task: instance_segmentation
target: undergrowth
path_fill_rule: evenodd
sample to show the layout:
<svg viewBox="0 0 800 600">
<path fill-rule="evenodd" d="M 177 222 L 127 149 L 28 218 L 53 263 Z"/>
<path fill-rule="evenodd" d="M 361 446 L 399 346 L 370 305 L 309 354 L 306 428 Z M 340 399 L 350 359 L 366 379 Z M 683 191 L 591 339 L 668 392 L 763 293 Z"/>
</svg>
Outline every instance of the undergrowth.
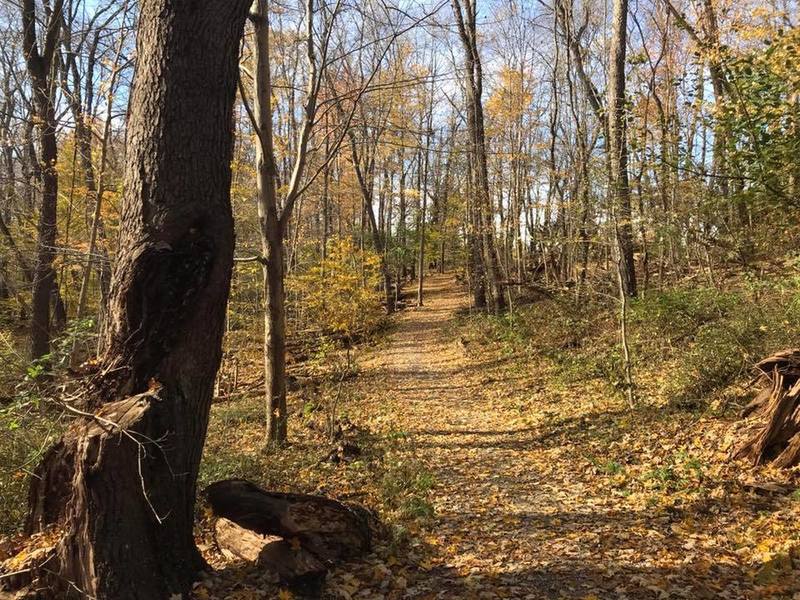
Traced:
<svg viewBox="0 0 800 600">
<path fill-rule="evenodd" d="M 744 275 L 726 283 L 724 290 L 690 281 L 666 291 L 650 290 L 630 303 L 629 332 L 637 390 L 641 399 L 658 404 L 669 403 L 686 408 L 706 408 L 716 401 L 721 405 L 741 397 L 741 384 L 748 382 L 752 365 L 769 353 L 795 344 L 800 337 L 800 273 L 789 277 L 761 277 Z M 588 297 L 576 302 L 574 292 L 536 302 L 500 316 L 462 315 L 460 330 L 465 329 L 474 344 L 494 343 L 505 356 L 518 355 L 538 360 L 546 359 L 553 368 L 553 377 L 565 384 L 597 382 L 621 394 L 623 389 L 623 371 L 618 329 L 618 304 L 607 297 Z"/>
<path fill-rule="evenodd" d="M 339 341 L 319 335 L 300 343 L 290 372 L 302 375 L 299 388 L 288 395 L 291 410 L 290 445 L 280 450 L 264 450 L 265 416 L 260 384 L 251 382 L 261 355 L 260 343 L 251 336 L 232 355 L 242 366 L 237 389 L 232 384 L 231 368 L 221 370 L 222 393 L 233 393 L 226 400 L 213 402 L 205 448 L 199 474 L 198 491 L 221 479 L 246 478 L 268 489 L 327 495 L 364 504 L 383 514 L 387 521 L 405 524 L 426 521 L 433 515 L 424 476 L 415 464 L 383 459 L 403 439 L 378 436 L 364 429 L 352 428 L 346 432 L 347 439 L 358 447 L 361 455 L 352 460 L 331 463 L 328 456 L 341 440 L 329 440 L 328 420 L 332 418 L 341 426 L 347 423 L 348 406 L 355 400 L 347 383 L 359 375 L 355 351 L 343 349 Z M 0 401 L 0 536 L 14 533 L 21 528 L 27 509 L 27 492 L 30 477 L 46 449 L 56 441 L 71 419 L 59 403 L 79 382 L 69 375 L 69 355 L 74 347 L 88 351 L 95 346 L 92 322 L 73 321 L 67 331 L 53 342 L 53 352 L 40 361 L 28 362 L 15 339 L 0 336 L 0 358 L 3 362 Z M 361 345 L 373 345 L 388 322 L 381 317 L 358 339 Z"/>
<path fill-rule="evenodd" d="M 315 398 L 290 397 L 290 446 L 277 450 L 264 448 L 264 408 L 261 396 L 256 393 L 235 402 L 214 404 L 198 484 L 199 490 L 217 480 L 232 478 L 246 478 L 267 489 L 326 495 L 342 500 L 356 502 L 376 511 L 391 530 L 402 536 L 407 529 L 429 524 L 434 516 L 430 495 L 435 483 L 432 476 L 415 461 L 400 457 L 399 449 L 410 442 L 402 432 L 375 433 L 366 428 L 353 425 L 347 417 L 348 405 L 359 400 L 346 385 L 340 401 L 336 439 L 330 440 L 325 416 L 323 412 L 325 385 L 320 383 Z M 356 454 L 341 460 L 335 450 L 345 443 L 356 448 Z M 235 444 L 230 437 L 235 431 Z"/>
</svg>

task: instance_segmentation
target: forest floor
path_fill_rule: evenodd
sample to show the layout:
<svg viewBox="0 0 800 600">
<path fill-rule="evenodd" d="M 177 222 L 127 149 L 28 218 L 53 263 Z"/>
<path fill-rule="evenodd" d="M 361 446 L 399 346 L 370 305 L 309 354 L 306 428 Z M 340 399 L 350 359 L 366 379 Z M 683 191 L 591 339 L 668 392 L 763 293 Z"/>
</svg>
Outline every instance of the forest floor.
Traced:
<svg viewBox="0 0 800 600">
<path fill-rule="evenodd" d="M 797 545 L 786 555 L 770 552 L 769 530 L 784 519 L 795 520 L 800 501 L 753 492 L 712 463 L 721 453 L 703 459 L 680 447 L 683 440 L 674 425 L 659 425 L 652 415 L 631 413 L 618 396 L 600 397 L 581 387 L 553 390 L 544 366 L 517 364 L 514 356 L 500 356 L 462 334 L 456 316 L 467 308 L 467 298 L 452 276 L 431 276 L 426 285 L 425 305 L 402 312 L 387 345 L 363 360 L 359 384 L 365 390 L 358 411 L 365 420 L 403 433 L 407 458 L 422 465 L 432 478 L 433 523 L 423 536 L 429 556 L 403 596 L 422 598 L 719 598 L 800 597 L 800 581 L 795 570 Z M 760 546 L 768 560 L 750 562 L 748 542 Z M 720 449 L 719 430 L 710 430 L 710 440 L 713 451 Z M 626 473 L 625 462 L 640 463 L 639 475 Z M 763 528 L 761 540 L 748 540 L 751 527 Z M 628 460 L 614 461 L 621 449 L 629 455 Z M 697 435 L 697 420 L 687 426 Z M 653 444 L 641 447 L 643 436 Z"/>
<path fill-rule="evenodd" d="M 736 415 L 710 410 L 690 410 L 643 400 L 631 411 L 618 391 L 598 381 L 559 378 L 549 359 L 502 348 L 486 333 L 484 321 L 469 316 L 467 296 L 451 275 L 435 275 L 427 279 L 424 307 L 410 307 L 394 316 L 388 333 L 374 345 L 357 353 L 358 376 L 346 381 L 339 410 L 343 424 L 356 433 L 364 455 L 353 461 L 326 460 L 328 448 L 301 407 L 295 408 L 289 448 L 235 472 L 268 487 L 316 492 L 363 503 L 377 510 L 393 528 L 388 540 L 362 561 L 342 565 L 329 574 L 326 597 L 365 600 L 412 598 L 424 599 L 659 598 L 712 599 L 800 598 L 800 493 L 795 491 L 798 474 L 742 465 L 727 460 L 728 433 Z M 205 460 L 206 480 L 228 473 L 222 457 L 238 457 L 261 440 L 260 411 L 234 402 L 215 406 Z M 257 596 L 227 594 L 216 584 L 197 598 L 248 598 Z M 235 570 L 228 574 L 237 585 L 252 576 Z"/>
<path fill-rule="evenodd" d="M 228 332 L 221 391 L 213 406 L 198 485 L 239 476 L 271 490 L 319 494 L 362 505 L 375 512 L 381 522 L 373 551 L 361 559 L 338 565 L 328 574 L 323 597 L 330 600 L 659 599 L 800 599 L 800 469 L 786 470 L 729 461 L 728 455 L 740 408 L 754 393 L 741 372 L 716 392 L 692 392 L 687 402 L 674 394 L 675 386 L 709 381 L 695 366 L 711 367 L 725 355 L 725 338 L 716 334 L 706 346 L 697 346 L 702 332 L 732 331 L 734 365 L 753 363 L 739 354 L 744 329 L 736 319 L 756 312 L 756 303 L 730 304 L 730 296 L 710 295 L 728 302 L 729 311 L 693 310 L 687 302 L 671 304 L 655 295 L 635 313 L 637 405 L 631 410 L 606 365 L 617 350 L 614 316 L 599 322 L 595 307 L 574 307 L 574 297 L 540 299 L 497 318 L 469 311 L 466 293 L 451 274 L 427 277 L 424 307 L 410 305 L 390 318 L 387 327 L 346 353 L 333 347 L 298 353 L 291 361 L 289 444 L 281 449 L 265 449 L 260 340 L 244 324 Z M 251 600 L 259 598 L 299 599 L 260 566 L 230 559 L 220 552 L 212 533 L 213 515 L 202 509 L 196 540 L 213 570 L 194 586 L 193 600 Z M 772 350 L 797 337 L 789 326 L 798 320 L 789 312 L 778 321 L 771 312 L 744 323 L 752 330 L 790 334 L 764 342 Z M 15 508 L 0 523 L 16 523 L 23 517 L 25 480 L 14 476 L 3 483 L 10 492 L 2 506 Z M 708 329 L 710 316 L 718 315 L 726 329 Z M 38 428 L 18 427 L 31 437 L 48 427 L 45 420 Z M 570 304 L 583 314 L 579 320 L 567 313 Z M 334 436 L 328 429 L 335 416 Z"/>
</svg>

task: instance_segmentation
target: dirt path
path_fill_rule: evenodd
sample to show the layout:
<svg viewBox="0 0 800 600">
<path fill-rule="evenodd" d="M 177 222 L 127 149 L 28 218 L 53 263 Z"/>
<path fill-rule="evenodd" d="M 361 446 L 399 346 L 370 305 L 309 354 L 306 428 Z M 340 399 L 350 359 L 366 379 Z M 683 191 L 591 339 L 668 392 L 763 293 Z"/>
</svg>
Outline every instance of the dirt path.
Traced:
<svg viewBox="0 0 800 600">
<path fill-rule="evenodd" d="M 606 489 L 592 487 L 592 474 L 583 473 L 586 448 L 571 448 L 570 434 L 585 428 L 585 416 L 574 414 L 575 398 L 551 398 L 529 369 L 521 371 L 453 338 L 452 324 L 456 311 L 466 305 L 467 299 L 450 276 L 433 276 L 427 281 L 425 307 L 408 309 L 398 316 L 387 347 L 374 352 L 363 365 L 363 379 L 372 391 L 367 410 L 407 438 L 407 456 L 423 464 L 437 482 L 431 494 L 436 520 L 425 540 L 432 548 L 433 559 L 412 583 L 405 598 L 753 598 L 738 586 L 743 577 L 731 554 L 719 553 L 717 563 L 693 563 L 692 539 L 676 538 L 675 525 L 683 516 L 651 510 L 646 505 L 632 510 Z"/>
<path fill-rule="evenodd" d="M 395 426 L 409 436 L 413 453 L 435 477 L 436 485 L 433 496 L 436 520 L 431 541 L 436 545 L 437 565 L 417 588 L 421 596 L 432 591 L 467 596 L 497 597 L 492 592 L 509 597 L 541 597 L 549 591 L 569 593 L 569 588 L 582 589 L 583 567 L 576 572 L 570 562 L 572 541 L 559 539 L 564 530 L 551 532 L 567 496 L 581 497 L 580 485 L 567 491 L 530 467 L 529 453 L 537 452 L 533 428 L 520 424 L 520 407 L 497 395 L 491 364 L 473 360 L 460 340 L 454 340 L 448 331 L 457 310 L 466 306 L 469 301 L 450 276 L 434 276 L 427 281 L 425 307 L 409 309 L 399 319 L 388 349 L 382 350 L 366 365 L 393 401 Z M 542 544 L 565 542 L 557 566 L 541 561 Z"/>
</svg>

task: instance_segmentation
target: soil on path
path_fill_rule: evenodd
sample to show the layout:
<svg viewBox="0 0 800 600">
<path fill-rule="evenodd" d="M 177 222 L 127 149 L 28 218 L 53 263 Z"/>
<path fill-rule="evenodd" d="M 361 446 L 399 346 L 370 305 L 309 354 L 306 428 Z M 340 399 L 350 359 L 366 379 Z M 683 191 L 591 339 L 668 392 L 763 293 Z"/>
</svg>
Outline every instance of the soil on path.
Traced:
<svg viewBox="0 0 800 600">
<path fill-rule="evenodd" d="M 420 462 L 436 481 L 430 497 L 436 513 L 427 535 L 422 536 L 433 557 L 410 583 L 405 598 L 754 598 L 734 554 L 727 549 L 700 549 L 704 542 L 681 532 L 688 511 L 709 510 L 701 507 L 662 511 L 628 502 L 591 483 L 596 474 L 586 472 L 585 447 L 572 447 L 571 437 L 588 426 L 592 407 L 576 409 L 582 400 L 568 395 L 553 398 L 529 366 L 500 358 L 459 337 L 454 321 L 457 311 L 467 308 L 468 298 L 450 275 L 436 275 L 426 281 L 425 306 L 410 308 L 398 316 L 387 346 L 374 351 L 361 365 L 364 415 L 403 436 L 409 460 Z M 708 527 L 716 527 L 714 514 L 708 514 Z M 594 450 L 603 452 L 602 442 Z"/>
</svg>

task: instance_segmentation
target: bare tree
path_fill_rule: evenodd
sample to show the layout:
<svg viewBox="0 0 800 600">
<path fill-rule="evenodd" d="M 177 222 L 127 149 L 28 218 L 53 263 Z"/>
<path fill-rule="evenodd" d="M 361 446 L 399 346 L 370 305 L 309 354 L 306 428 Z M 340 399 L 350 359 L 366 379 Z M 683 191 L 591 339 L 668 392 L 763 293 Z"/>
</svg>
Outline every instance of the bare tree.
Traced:
<svg viewBox="0 0 800 600">
<path fill-rule="evenodd" d="M 467 120 L 471 151 L 470 163 L 473 177 L 476 213 L 476 224 L 480 241 L 486 296 L 490 309 L 494 311 L 503 311 L 506 303 L 502 284 L 501 268 L 495 241 L 494 212 L 492 208 L 489 187 L 486 142 L 482 99 L 483 89 L 483 74 L 477 39 L 477 8 L 475 0 L 451 0 L 465 57 L 466 70 L 465 75 L 465 84 L 467 108 Z"/>
<path fill-rule="evenodd" d="M 53 83 L 54 59 L 59 37 L 62 19 L 63 0 L 56 0 L 47 13 L 41 45 L 37 37 L 37 20 L 35 0 L 22 0 L 20 5 L 23 34 L 23 52 L 31 83 L 33 103 L 33 115 L 39 131 L 39 170 L 42 187 L 42 196 L 38 229 L 37 261 L 34 272 L 32 309 L 31 348 L 32 358 L 38 358 L 48 354 L 50 347 L 50 302 L 56 284 L 53 266 L 57 231 L 57 220 L 58 178 L 56 168 L 58 150 L 56 135 L 55 87 Z"/>
<path fill-rule="evenodd" d="M 611 203 L 610 208 L 615 216 L 615 231 L 623 268 L 622 279 L 626 295 L 633 297 L 637 294 L 633 239 L 633 231 L 628 172 L 628 155 L 626 135 L 625 77 L 628 6 L 627 0 L 614 0 L 608 80 L 606 93 L 607 101 L 603 102 L 602 96 L 589 75 L 584 60 L 584 51 L 580 41 L 588 23 L 588 8 L 585 8 L 584 23 L 576 30 L 574 21 L 572 0 L 556 0 L 556 9 L 560 15 L 559 19 L 568 46 L 571 63 L 584 89 L 588 101 L 596 118 L 601 124 L 606 142 L 606 167 Z"/>
<path fill-rule="evenodd" d="M 287 189 L 283 198 L 278 198 L 278 171 L 274 154 L 271 68 L 269 44 L 269 12 L 267 0 L 255 0 L 251 17 L 255 33 L 253 110 L 250 110 L 244 90 L 240 90 L 259 140 L 256 150 L 257 172 L 257 200 L 263 256 L 265 302 L 264 343 L 265 390 L 267 414 L 267 443 L 284 444 L 287 434 L 286 380 L 286 317 L 284 284 L 285 268 L 285 241 L 289 223 L 295 204 L 310 184 L 327 166 L 341 142 L 333 148 L 328 147 L 321 168 L 306 178 L 312 132 L 318 121 L 318 98 L 329 62 L 328 52 L 332 27 L 341 7 L 338 0 L 323 21 L 323 30 L 320 54 L 318 58 L 314 32 L 315 16 L 318 11 L 315 0 L 305 0 L 305 39 L 308 74 L 302 121 L 297 139 L 293 165 Z"/>
<path fill-rule="evenodd" d="M 628 0 L 614 0 L 608 83 L 608 148 L 610 160 L 609 173 L 610 177 L 609 186 L 612 199 L 612 210 L 614 214 L 614 224 L 619 247 L 622 284 L 626 295 L 632 297 L 636 297 L 637 287 L 633 248 L 633 231 L 628 166 L 626 103 L 625 95 L 626 81 L 625 67 L 626 63 L 628 7 Z"/>
</svg>

